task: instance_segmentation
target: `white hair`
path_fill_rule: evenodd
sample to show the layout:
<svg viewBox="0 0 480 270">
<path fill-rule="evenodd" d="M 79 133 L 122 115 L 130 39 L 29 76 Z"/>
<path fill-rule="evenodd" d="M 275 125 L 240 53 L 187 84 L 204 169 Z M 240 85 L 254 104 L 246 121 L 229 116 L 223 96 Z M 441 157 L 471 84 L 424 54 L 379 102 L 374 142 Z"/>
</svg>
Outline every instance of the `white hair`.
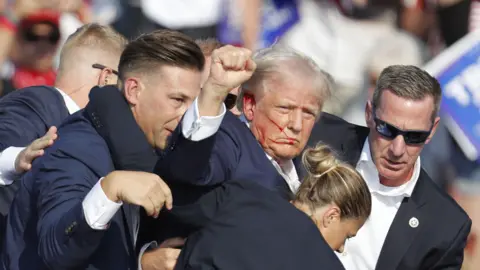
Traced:
<svg viewBox="0 0 480 270">
<path fill-rule="evenodd" d="M 422 47 L 420 42 L 409 33 L 402 31 L 395 31 L 382 37 L 376 42 L 376 46 L 372 48 L 370 60 L 367 66 L 367 72 L 376 76 L 379 76 L 383 69 L 392 65 L 409 65 L 420 66 L 423 64 L 424 60 Z"/>
<path fill-rule="evenodd" d="M 332 76 L 320 68 L 311 58 L 300 53 L 291 48 L 276 44 L 272 46 L 262 49 L 258 51 L 254 54 L 253 59 L 258 66 L 251 78 L 241 86 L 237 102 L 237 106 L 241 111 L 243 108 L 243 97 L 245 93 L 256 95 L 259 94 L 259 91 L 272 90 L 266 86 L 267 81 L 272 78 L 272 75 L 284 74 L 301 73 L 300 76 L 308 76 L 312 78 L 315 88 L 319 92 L 321 100 L 318 102 L 322 103 L 331 96 L 334 82 Z"/>
</svg>

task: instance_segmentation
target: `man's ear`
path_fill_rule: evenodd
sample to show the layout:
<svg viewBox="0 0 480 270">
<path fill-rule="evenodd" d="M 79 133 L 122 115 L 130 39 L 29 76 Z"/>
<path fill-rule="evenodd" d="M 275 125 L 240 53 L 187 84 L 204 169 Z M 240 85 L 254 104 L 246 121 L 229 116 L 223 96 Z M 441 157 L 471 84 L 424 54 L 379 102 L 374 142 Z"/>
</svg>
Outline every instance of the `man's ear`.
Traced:
<svg viewBox="0 0 480 270">
<path fill-rule="evenodd" d="M 440 119 L 441 118 L 437 116 L 434 121 L 433 124 L 433 126 L 430 134 L 428 138 L 425 143 L 428 144 L 435 133 L 439 123 Z"/>
<path fill-rule="evenodd" d="M 143 84 L 140 82 L 138 78 L 131 77 L 129 78 L 128 78 L 122 83 L 124 95 L 129 104 L 133 105 L 137 105 L 139 100 L 139 97 L 144 88 Z"/>
<path fill-rule="evenodd" d="M 112 69 L 110 68 L 106 68 L 102 69 L 99 77 L 97 83 L 98 86 L 113 85 L 115 85 L 117 82 L 117 76 L 114 74 Z"/>
<path fill-rule="evenodd" d="M 252 94 L 246 93 L 243 96 L 243 101 L 242 99 L 243 105 L 243 112 L 245 116 L 245 117 L 249 122 L 253 120 L 256 107 L 256 102 L 255 98 Z"/>
</svg>

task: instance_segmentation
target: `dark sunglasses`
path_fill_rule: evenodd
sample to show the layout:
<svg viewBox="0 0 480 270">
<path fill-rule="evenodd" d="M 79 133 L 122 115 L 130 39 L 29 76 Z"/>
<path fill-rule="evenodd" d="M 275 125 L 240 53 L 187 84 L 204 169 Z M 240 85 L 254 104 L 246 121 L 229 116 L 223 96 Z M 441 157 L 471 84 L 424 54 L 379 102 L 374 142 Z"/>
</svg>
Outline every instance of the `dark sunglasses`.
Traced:
<svg viewBox="0 0 480 270">
<path fill-rule="evenodd" d="M 403 130 L 396 127 L 378 118 L 377 117 L 373 108 L 373 114 L 375 123 L 376 131 L 382 136 L 390 140 L 394 140 L 397 136 L 402 135 L 406 144 L 412 145 L 416 145 L 425 143 L 429 136 L 430 136 L 432 127 L 429 131 L 417 130 Z"/>
<path fill-rule="evenodd" d="M 92 65 L 92 69 L 93 68 L 102 70 L 107 68 L 106 66 L 96 63 Z M 118 76 L 118 71 L 112 69 L 112 73 Z"/>
<path fill-rule="evenodd" d="M 52 44 L 56 44 L 58 43 L 60 39 L 60 35 L 59 31 L 55 30 L 52 30 L 48 35 L 44 36 L 38 35 L 34 33 L 31 29 L 26 29 L 28 30 L 23 31 L 22 35 L 25 41 L 31 42 L 46 41 Z"/>
<path fill-rule="evenodd" d="M 226 98 L 225 97 L 224 103 L 227 109 L 230 110 L 235 107 L 237 99 L 237 95 L 236 95 L 229 93 Z"/>
</svg>

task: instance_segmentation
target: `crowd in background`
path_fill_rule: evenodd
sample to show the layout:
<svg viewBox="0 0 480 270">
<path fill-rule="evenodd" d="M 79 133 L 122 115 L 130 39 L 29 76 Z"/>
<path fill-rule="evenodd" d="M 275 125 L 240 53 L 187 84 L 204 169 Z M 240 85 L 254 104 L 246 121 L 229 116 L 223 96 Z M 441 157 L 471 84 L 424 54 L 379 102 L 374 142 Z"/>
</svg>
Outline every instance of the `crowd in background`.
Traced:
<svg viewBox="0 0 480 270">
<path fill-rule="evenodd" d="M 301 0 L 294 1 L 280 0 L 103 0 L 0 0 L 0 11 L 5 15 L 0 21 L 0 97 L 22 88 L 35 85 L 54 85 L 59 57 L 59 50 L 68 36 L 85 23 L 96 22 L 112 26 L 127 38 L 132 39 L 143 33 L 164 28 L 177 30 L 196 39 L 217 38 L 220 42 L 243 46 L 255 50 L 277 43 L 286 45 L 314 59 L 319 66 L 330 73 L 335 81 L 333 97 L 325 104 L 324 110 L 357 125 L 365 125 L 365 102 L 370 98 L 378 76 L 385 67 L 396 64 L 422 66 L 470 32 L 480 28 L 480 2 L 473 0 Z M 475 269 L 480 263 L 480 245 L 476 245 L 476 236 L 480 231 L 480 207 L 476 206 L 480 200 L 480 167 L 478 161 L 467 158 L 442 122 L 434 137 L 422 153 L 422 164 L 429 174 L 442 188 L 447 189 L 468 212 L 473 221 L 472 233 L 466 251 L 466 264 Z M 288 12 L 268 20 L 266 15 L 273 10 L 289 10 L 290 5 L 295 5 L 297 18 Z M 292 16 L 291 21 L 284 17 Z M 276 24 L 284 24 L 283 28 Z"/>
</svg>

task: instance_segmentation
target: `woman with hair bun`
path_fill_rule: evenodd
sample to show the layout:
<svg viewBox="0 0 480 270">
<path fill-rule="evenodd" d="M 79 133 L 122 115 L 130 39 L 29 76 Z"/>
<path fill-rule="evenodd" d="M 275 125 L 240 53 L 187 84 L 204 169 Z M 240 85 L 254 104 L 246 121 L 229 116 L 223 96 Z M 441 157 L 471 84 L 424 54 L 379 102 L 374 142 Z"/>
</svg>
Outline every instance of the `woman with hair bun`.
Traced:
<svg viewBox="0 0 480 270">
<path fill-rule="evenodd" d="M 275 270 L 344 269 L 333 250 L 342 251 L 345 240 L 354 237 L 371 213 L 371 195 L 361 175 L 352 167 L 336 158 L 334 152 L 327 145 L 318 145 L 305 151 L 302 160 L 308 174 L 303 180 L 295 197 L 290 203 L 273 191 L 265 188 L 254 181 L 228 181 L 202 197 L 192 206 L 182 211 L 182 207 L 174 207 L 172 211 L 180 220 L 197 228 L 196 232 L 189 236 L 177 261 L 176 270 L 186 269 Z"/>
</svg>

